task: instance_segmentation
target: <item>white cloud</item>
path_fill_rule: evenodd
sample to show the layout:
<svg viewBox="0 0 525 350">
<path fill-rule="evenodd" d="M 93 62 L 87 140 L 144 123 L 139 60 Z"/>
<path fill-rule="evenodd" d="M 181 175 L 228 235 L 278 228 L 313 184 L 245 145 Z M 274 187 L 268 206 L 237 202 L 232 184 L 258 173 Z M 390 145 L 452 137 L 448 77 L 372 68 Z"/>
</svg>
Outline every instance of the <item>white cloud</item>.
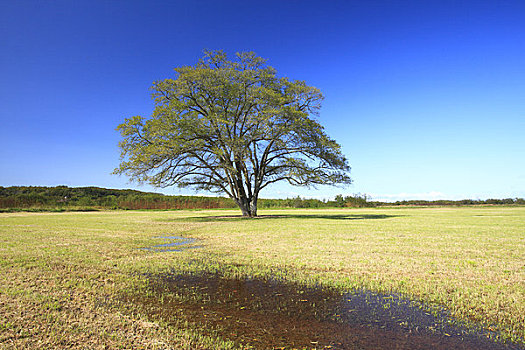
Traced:
<svg viewBox="0 0 525 350">
<path fill-rule="evenodd" d="M 431 192 L 417 193 L 409 193 L 405 192 L 393 194 L 378 194 L 374 193 L 370 194 L 373 200 L 392 202 L 396 201 L 405 200 L 435 200 L 446 199 L 450 200 L 459 199 L 463 199 L 456 196 L 452 196 L 436 191 L 429 191 Z"/>
</svg>

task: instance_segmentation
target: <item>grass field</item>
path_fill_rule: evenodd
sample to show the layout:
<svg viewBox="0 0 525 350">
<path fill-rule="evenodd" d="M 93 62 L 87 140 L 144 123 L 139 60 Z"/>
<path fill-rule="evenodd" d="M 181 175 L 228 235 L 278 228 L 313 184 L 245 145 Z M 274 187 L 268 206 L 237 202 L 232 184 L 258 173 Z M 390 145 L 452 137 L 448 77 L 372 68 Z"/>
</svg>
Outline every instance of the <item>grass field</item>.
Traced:
<svg viewBox="0 0 525 350">
<path fill-rule="evenodd" d="M 159 349 L 234 348 L 239 347 L 220 335 L 205 334 L 188 321 L 169 325 L 150 317 L 134 304 L 123 302 L 123 295 L 149 293 L 146 274 L 157 274 L 170 271 L 201 271 L 218 272 L 226 276 L 270 276 L 305 284 L 320 284 L 342 289 L 363 288 L 379 292 L 397 292 L 411 298 L 446 307 L 459 321 L 481 324 L 488 329 L 498 329 L 504 338 L 520 342 L 525 340 L 525 207 L 480 207 L 476 208 L 419 208 L 324 210 L 262 210 L 260 219 L 237 218 L 238 211 L 113 211 L 76 213 L 0 213 L 0 348 L 11 349 L 26 348 Z M 197 239 L 201 248 L 159 253 L 137 249 L 163 243 L 154 237 L 160 235 L 178 235 Z"/>
</svg>

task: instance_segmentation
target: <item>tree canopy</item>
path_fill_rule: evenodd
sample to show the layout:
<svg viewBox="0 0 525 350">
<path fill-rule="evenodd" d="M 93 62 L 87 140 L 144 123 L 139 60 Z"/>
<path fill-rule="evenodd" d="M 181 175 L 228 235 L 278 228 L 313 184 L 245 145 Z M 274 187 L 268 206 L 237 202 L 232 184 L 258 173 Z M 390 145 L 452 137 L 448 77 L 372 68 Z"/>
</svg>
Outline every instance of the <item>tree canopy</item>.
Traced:
<svg viewBox="0 0 525 350">
<path fill-rule="evenodd" d="M 154 82 L 152 87 L 155 109 L 149 118 L 138 116 L 127 118 L 118 128 L 123 138 L 119 145 L 121 149 L 121 162 L 115 173 L 128 175 L 131 179 L 140 183 L 146 182 L 158 187 L 179 186 L 225 194 L 234 199 L 244 216 L 256 216 L 259 192 L 271 184 L 282 180 L 297 186 L 351 184 L 349 173 L 350 167 L 337 142 L 329 137 L 316 119 L 324 96 L 317 88 L 309 86 L 304 82 L 277 76 L 276 70 L 266 64 L 266 60 L 251 52 L 237 53 L 235 60 L 230 60 L 223 51 L 205 51 L 204 56 L 196 65 L 175 68 L 176 77 Z"/>
</svg>

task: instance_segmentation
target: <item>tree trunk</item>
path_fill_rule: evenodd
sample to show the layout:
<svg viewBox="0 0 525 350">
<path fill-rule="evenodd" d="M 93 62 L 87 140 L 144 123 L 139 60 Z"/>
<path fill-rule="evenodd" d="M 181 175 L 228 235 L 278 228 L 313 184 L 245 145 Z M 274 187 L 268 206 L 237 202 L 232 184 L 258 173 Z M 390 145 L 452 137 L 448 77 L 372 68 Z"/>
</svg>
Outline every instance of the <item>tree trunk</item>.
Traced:
<svg viewBox="0 0 525 350">
<path fill-rule="evenodd" d="M 240 199 L 235 199 L 236 204 L 238 205 L 244 217 L 251 217 L 250 205 L 248 199 L 246 198 L 238 198 Z"/>
<path fill-rule="evenodd" d="M 243 216 L 246 217 L 256 217 L 257 215 L 257 200 L 256 198 L 252 198 L 251 200 L 247 198 L 242 198 L 238 199 L 235 199 L 236 204 L 238 205 L 241 210 Z"/>
<path fill-rule="evenodd" d="M 254 198 L 252 198 L 250 205 L 250 211 L 251 217 L 256 217 L 257 215 L 257 198 L 255 195 Z"/>
</svg>

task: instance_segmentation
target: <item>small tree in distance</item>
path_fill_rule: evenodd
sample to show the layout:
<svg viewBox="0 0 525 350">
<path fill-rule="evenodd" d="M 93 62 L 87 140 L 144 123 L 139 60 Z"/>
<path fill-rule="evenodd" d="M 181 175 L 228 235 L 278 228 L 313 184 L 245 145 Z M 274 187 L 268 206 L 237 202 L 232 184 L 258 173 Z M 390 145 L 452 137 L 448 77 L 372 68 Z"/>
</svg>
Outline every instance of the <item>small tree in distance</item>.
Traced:
<svg viewBox="0 0 525 350">
<path fill-rule="evenodd" d="M 177 78 L 157 81 L 152 86 L 155 108 L 149 120 L 139 116 L 128 118 L 118 128 L 123 138 L 119 145 L 121 149 L 121 164 L 113 173 L 127 175 L 134 181 L 141 183 L 147 182 L 156 187 L 166 187 L 175 185 L 225 194 L 235 201 L 245 216 L 257 216 L 257 202 L 261 190 L 273 183 L 283 181 L 299 186 L 350 184 L 349 166 L 337 142 L 328 137 L 319 123 L 311 117 L 318 114 L 323 97 L 320 91 L 302 81 L 294 81 L 276 76 L 276 70 L 266 65 L 264 59 L 251 52 L 238 53 L 235 60 L 229 60 L 223 51 L 205 51 L 204 57 L 195 66 L 176 67 Z"/>
</svg>

